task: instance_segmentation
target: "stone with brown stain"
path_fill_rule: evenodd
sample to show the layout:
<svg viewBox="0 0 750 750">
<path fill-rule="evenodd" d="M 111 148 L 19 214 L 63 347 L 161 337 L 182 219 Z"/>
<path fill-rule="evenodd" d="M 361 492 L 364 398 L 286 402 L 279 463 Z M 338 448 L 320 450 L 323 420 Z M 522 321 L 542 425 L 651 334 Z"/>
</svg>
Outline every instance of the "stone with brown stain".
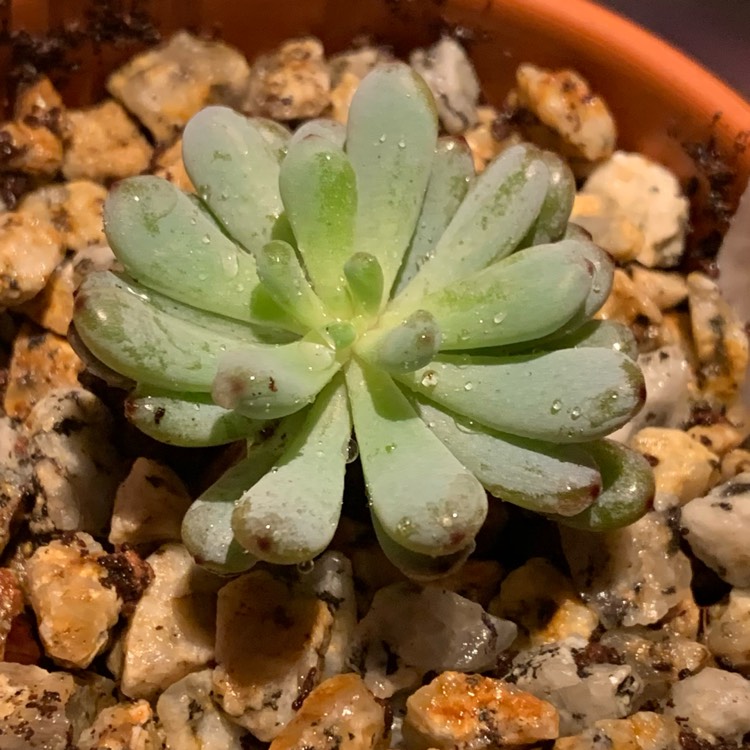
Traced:
<svg viewBox="0 0 750 750">
<path fill-rule="evenodd" d="M 77 750 L 160 750 L 164 747 L 162 738 L 158 732 L 156 718 L 148 702 L 144 700 L 133 702 L 124 702 L 102 709 L 91 726 L 83 732 L 78 741 Z"/>
<path fill-rule="evenodd" d="M 470 675 L 454 672 L 445 672 L 410 696 L 407 701 L 407 710 L 403 727 L 404 737 L 410 750 L 433 748 L 441 750 L 476 750 L 528 744 L 558 738 L 559 722 L 557 710 L 549 703 L 503 681 L 479 675 Z"/>
<path fill-rule="evenodd" d="M 309 750 L 329 750 L 333 745 L 340 750 L 384 750 L 389 747 L 390 723 L 385 706 L 372 695 L 358 675 L 349 673 L 331 677 L 312 690 L 295 716 L 270 745 L 269 750 L 297 750 L 303 747 Z"/>
<path fill-rule="evenodd" d="M 18 419 L 25 419 L 30 413 L 35 404 L 55 389 L 75 387 L 78 383 L 78 375 L 83 369 L 83 364 L 65 338 L 48 331 L 43 331 L 32 324 L 24 323 L 15 338 L 10 363 L 7 386 L 4 398 L 4 407 L 7 414 Z"/>
</svg>

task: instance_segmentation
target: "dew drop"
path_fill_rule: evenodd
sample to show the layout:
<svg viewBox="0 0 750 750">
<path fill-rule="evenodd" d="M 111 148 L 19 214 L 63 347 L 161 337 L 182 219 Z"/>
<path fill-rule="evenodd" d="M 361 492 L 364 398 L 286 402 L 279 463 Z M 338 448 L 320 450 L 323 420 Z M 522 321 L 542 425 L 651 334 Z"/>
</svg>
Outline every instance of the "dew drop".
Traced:
<svg viewBox="0 0 750 750">
<path fill-rule="evenodd" d="M 471 391 L 473 388 L 473 384 L 470 382 L 466 382 L 463 387 L 465 391 Z"/>
<path fill-rule="evenodd" d="M 404 140 L 399 140 L 398 145 L 398 146 L 400 149 L 404 149 L 406 146 L 406 144 Z"/>
<path fill-rule="evenodd" d="M 598 284 L 596 284 L 592 286 L 592 291 L 596 294 L 600 293 L 601 291 L 601 286 Z"/>
<path fill-rule="evenodd" d="M 550 410 L 552 414 L 556 414 L 560 411 L 562 407 L 562 403 L 560 399 L 555 399 L 552 404 Z"/>
<path fill-rule="evenodd" d="M 307 575 L 311 573 L 314 569 L 315 564 L 313 560 L 308 560 L 298 563 L 296 566 L 297 572 L 301 575 Z"/>
<path fill-rule="evenodd" d="M 438 384 L 438 374 L 433 370 L 427 370 L 423 375 L 421 380 L 421 384 L 425 387 L 431 388 L 434 387 Z"/>
<path fill-rule="evenodd" d="M 386 453 L 390 454 L 396 449 L 396 445 L 391 443 L 386 445 L 385 448 Z"/>
<path fill-rule="evenodd" d="M 211 241 L 210 238 L 208 234 L 207 234 L 202 237 L 202 243 L 206 245 L 210 244 Z"/>
<path fill-rule="evenodd" d="M 359 456 L 359 451 L 358 444 L 355 438 L 351 437 L 349 441 L 347 446 L 346 459 L 347 464 L 353 463 Z"/>
<path fill-rule="evenodd" d="M 581 416 L 582 412 L 580 407 L 578 406 L 574 406 L 570 411 L 570 413 L 571 419 L 576 420 Z"/>
<path fill-rule="evenodd" d="M 404 535 L 408 535 L 411 531 L 412 527 L 412 521 L 407 517 L 401 519 L 398 523 L 396 527 L 396 531 L 400 534 Z"/>
<path fill-rule="evenodd" d="M 470 419 L 465 421 L 456 421 L 456 426 L 458 430 L 464 433 L 469 434 L 473 434 L 476 432 L 475 427 L 475 421 Z"/>
<path fill-rule="evenodd" d="M 133 196 L 133 199 L 135 202 L 139 202 L 140 201 L 140 197 L 136 195 L 137 196 Z"/>
<path fill-rule="evenodd" d="M 497 313 L 493 318 L 493 323 L 495 324 L 499 324 L 504 320 L 506 316 L 505 313 Z"/>
<path fill-rule="evenodd" d="M 459 335 L 459 339 L 460 341 L 464 341 L 468 340 L 470 333 L 467 329 L 462 329 Z"/>
<path fill-rule="evenodd" d="M 379 143 L 385 143 L 387 136 L 384 134 L 382 134 L 378 140 L 379 140 Z"/>
</svg>

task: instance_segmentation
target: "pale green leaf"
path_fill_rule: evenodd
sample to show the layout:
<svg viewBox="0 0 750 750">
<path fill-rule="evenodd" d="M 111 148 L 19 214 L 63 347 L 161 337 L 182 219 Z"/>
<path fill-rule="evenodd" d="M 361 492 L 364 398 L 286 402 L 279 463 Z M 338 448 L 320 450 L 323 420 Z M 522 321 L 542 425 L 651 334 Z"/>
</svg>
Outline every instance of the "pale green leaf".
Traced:
<svg viewBox="0 0 750 750">
<path fill-rule="evenodd" d="M 557 445 L 501 433 L 472 420 L 463 418 L 435 405 L 422 396 L 417 396 L 415 402 L 421 417 L 432 431 L 461 463 L 468 468 L 491 494 L 503 500 L 537 512 L 571 515 L 581 512 L 593 502 L 602 487 L 597 466 L 579 446 Z"/>
<path fill-rule="evenodd" d="M 598 532 L 607 531 L 623 527 L 635 522 L 646 513 L 652 503 L 655 491 L 655 485 L 653 473 L 648 462 L 643 456 L 612 440 L 602 440 L 582 447 L 589 453 L 596 462 L 602 475 L 603 487 L 601 494 L 591 506 L 581 513 L 572 517 L 552 516 L 559 523 L 579 529 Z"/>
<path fill-rule="evenodd" d="M 234 536 L 231 524 L 233 514 L 237 501 L 268 472 L 297 434 L 307 415 L 307 411 L 301 411 L 276 423 L 270 424 L 261 441 L 248 447 L 248 455 L 232 467 L 194 501 L 183 519 L 182 528 L 183 542 L 199 564 L 222 574 L 236 574 L 248 569 L 258 560 L 240 545 Z"/>
<path fill-rule="evenodd" d="M 355 253 L 344 263 L 344 272 L 352 301 L 356 310 L 362 315 L 373 316 L 378 312 L 383 295 L 384 287 L 383 271 L 377 259 L 372 255 L 365 253 Z"/>
<path fill-rule="evenodd" d="M 280 173 L 280 189 L 286 214 L 294 232 L 299 252 L 312 284 L 320 298 L 339 314 L 346 314 L 350 310 L 343 275 L 343 267 L 353 250 L 355 217 L 357 212 L 357 185 L 353 167 L 343 149 L 320 136 L 310 135 L 291 143 Z"/>
<path fill-rule="evenodd" d="M 535 355 L 522 355 L 503 358 L 442 354 L 426 367 L 415 372 L 396 376 L 398 380 L 417 392 L 457 413 L 503 432 L 551 442 L 583 442 L 607 435 L 628 421 L 642 404 L 645 396 L 644 378 L 636 363 L 620 352 L 596 348 L 584 349 L 566 349 Z"/>
<path fill-rule="evenodd" d="M 304 123 L 296 130 L 292 136 L 290 144 L 292 145 L 312 135 L 323 138 L 339 148 L 344 148 L 346 137 L 346 127 L 334 120 L 322 118 L 315 118 Z"/>
<path fill-rule="evenodd" d="M 371 509 L 385 532 L 396 544 L 416 553 L 435 557 L 460 552 L 469 545 L 483 523 L 487 510 L 486 494 L 478 480 L 461 465 L 422 421 L 404 395 L 387 374 L 352 359 L 346 373 L 353 420 Z"/>
<path fill-rule="evenodd" d="M 369 253 L 377 258 L 382 268 L 386 295 L 390 291 L 416 225 L 430 174 L 437 137 L 437 117 L 432 96 L 424 81 L 405 64 L 394 63 L 377 67 L 363 79 L 354 96 L 349 110 L 346 148 L 356 175 L 358 199 L 354 247 L 356 251 Z"/>
<path fill-rule="evenodd" d="M 129 395 L 125 405 L 125 413 L 129 421 L 150 437 L 167 444 L 185 447 L 195 447 L 220 445 L 244 439 L 252 439 L 265 429 L 269 422 L 251 420 L 234 411 L 225 409 L 213 403 L 208 394 L 192 393 L 178 393 L 141 387 Z"/>
<path fill-rule="evenodd" d="M 543 151 L 541 157 L 549 169 L 550 179 L 546 195 L 538 216 L 528 238 L 528 245 L 537 245 L 557 241 L 564 237 L 570 215 L 572 211 L 576 190 L 575 179 L 571 169 L 561 157 L 551 152 Z"/>
<path fill-rule="evenodd" d="M 280 163 L 286 154 L 290 141 L 291 133 L 287 127 L 276 121 L 267 118 L 257 117 L 253 117 L 249 120 L 258 130 L 263 137 L 270 148 L 272 153 Z"/>
<path fill-rule="evenodd" d="M 311 341 L 302 340 L 288 344 L 275 346 L 258 345 L 228 350 L 219 357 L 217 372 L 211 391 L 214 401 L 227 409 L 235 409 L 249 418 L 262 420 L 282 417 L 300 410 L 313 401 L 320 390 L 329 382 L 340 366 L 335 357 L 335 353 L 330 347 Z"/>
<path fill-rule="evenodd" d="M 278 184 L 279 166 L 277 155 L 267 141 L 267 129 L 263 132 L 246 117 L 226 107 L 211 106 L 199 111 L 186 125 L 183 135 L 183 158 L 186 169 L 199 195 L 231 236 L 253 254 L 270 240 L 273 227 L 282 210 Z"/>
<path fill-rule="evenodd" d="M 244 321 L 254 321 L 249 298 L 258 281 L 253 258 L 231 241 L 203 209 L 171 183 L 154 176 L 138 176 L 121 181 L 113 188 L 104 205 L 104 221 L 108 239 L 118 259 L 130 276 L 147 287 L 187 304 Z M 223 291 L 216 295 L 217 287 Z"/>
<path fill-rule="evenodd" d="M 298 563 L 312 559 L 329 545 L 337 526 L 343 497 L 344 477 L 351 427 L 343 379 L 339 376 L 323 390 L 309 411 L 307 417 L 271 470 L 241 497 L 233 514 L 232 524 L 237 540 L 254 555 L 269 562 L 284 564 Z"/>
<path fill-rule="evenodd" d="M 398 294 L 414 276 L 421 265 L 428 259 L 464 197 L 474 176 L 474 167 L 471 152 L 465 141 L 459 139 L 446 137 L 439 139 L 425 196 L 415 231 L 400 270 L 394 294 Z"/>
</svg>

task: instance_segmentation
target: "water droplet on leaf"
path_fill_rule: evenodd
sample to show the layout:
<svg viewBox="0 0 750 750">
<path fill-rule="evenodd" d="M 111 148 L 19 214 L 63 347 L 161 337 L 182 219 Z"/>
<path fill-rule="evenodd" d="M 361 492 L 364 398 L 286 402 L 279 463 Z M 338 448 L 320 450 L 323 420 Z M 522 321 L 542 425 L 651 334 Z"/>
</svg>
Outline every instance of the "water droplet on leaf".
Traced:
<svg viewBox="0 0 750 750">
<path fill-rule="evenodd" d="M 559 399 L 555 399 L 552 404 L 550 409 L 551 413 L 555 414 L 559 412 L 560 411 L 562 407 L 562 403 Z"/>
</svg>

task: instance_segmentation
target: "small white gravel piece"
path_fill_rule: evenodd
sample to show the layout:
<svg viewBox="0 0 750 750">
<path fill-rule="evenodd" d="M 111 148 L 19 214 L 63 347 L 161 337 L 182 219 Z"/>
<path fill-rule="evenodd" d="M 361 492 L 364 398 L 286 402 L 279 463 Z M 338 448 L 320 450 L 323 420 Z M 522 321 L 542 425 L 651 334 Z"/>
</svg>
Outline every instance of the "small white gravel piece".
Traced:
<svg viewBox="0 0 750 750">
<path fill-rule="evenodd" d="M 618 151 L 607 161 L 595 169 L 584 185 L 582 193 L 596 195 L 611 199 L 616 207 L 617 214 L 625 217 L 643 233 L 643 247 L 635 258 L 644 266 L 668 268 L 677 265 L 683 253 L 685 236 L 688 224 L 689 201 L 682 193 L 677 179 L 672 172 L 641 155 Z"/>
<path fill-rule="evenodd" d="M 723 579 L 735 586 L 750 587 L 750 489 L 750 473 L 743 473 L 716 487 L 706 496 L 693 499 L 682 508 L 681 518 L 682 530 L 694 554 L 715 571 Z"/>
<path fill-rule="evenodd" d="M 404 739 L 409 750 L 426 750 L 433 747 L 442 750 L 477 750 L 529 744 L 557 738 L 559 733 L 558 714 L 553 705 L 507 682 L 475 674 L 469 675 L 456 672 L 445 672 L 408 697 L 403 729 Z"/>
<path fill-rule="evenodd" d="M 715 658 L 722 666 L 750 677 L 750 589 L 733 588 L 729 595 L 727 602 L 708 608 L 704 636 L 706 644 Z"/>
<path fill-rule="evenodd" d="M 121 669 L 121 690 L 129 698 L 153 699 L 163 690 L 189 673 L 206 667 L 214 658 L 216 591 L 221 584 L 221 580 L 199 568 L 183 545 L 167 544 L 146 559 L 153 572 L 155 578 L 138 603 L 120 645 L 122 657 Z"/>
<path fill-rule="evenodd" d="M 675 523 L 666 513 L 651 511 L 635 523 L 623 529 L 606 533 L 594 533 L 562 528 L 563 549 L 571 569 L 575 585 L 587 603 L 597 611 L 606 628 L 653 624 L 662 619 L 670 609 L 688 597 L 691 578 L 691 568 L 688 558 L 679 550 L 679 537 Z"/>
<path fill-rule="evenodd" d="M 157 141 L 168 141 L 201 109 L 212 104 L 221 104 L 235 108 L 239 106 L 247 88 L 250 69 L 245 57 L 238 51 L 221 42 L 201 39 L 181 30 L 167 42 L 134 57 L 110 76 L 107 83 L 109 92 L 149 129 Z"/>
<path fill-rule="evenodd" d="M 163 750 L 163 741 L 157 728 L 153 712 L 147 701 L 140 700 L 132 703 L 126 702 L 104 708 L 99 714 L 92 725 L 82 733 L 77 745 L 77 750 Z"/>
<path fill-rule="evenodd" d="M 152 152 L 151 147 L 121 105 L 111 99 L 90 108 L 68 111 L 69 128 L 66 138 L 66 147 L 63 166 L 63 174 L 67 180 L 87 179 L 99 182 L 107 182 L 139 174 L 148 168 Z"/>
<path fill-rule="evenodd" d="M 510 646 L 518 633 L 514 623 L 490 615 L 479 605 L 453 592 L 436 586 L 421 587 L 406 582 L 385 587 L 376 594 L 370 610 L 357 626 L 350 662 L 364 676 L 369 688 L 379 697 L 387 697 L 427 672 L 448 670 L 469 672 L 482 671 L 492 667 L 501 653 Z"/>
<path fill-rule="evenodd" d="M 153 542 L 179 541 L 182 537 L 180 531 L 182 519 L 192 500 L 182 481 L 173 470 L 163 464 L 148 458 L 137 458 L 127 477 L 117 488 L 112 515 L 109 541 L 113 544 L 139 544 Z"/>
<path fill-rule="evenodd" d="M 100 678 L 93 680 L 77 678 L 66 672 L 51 673 L 37 666 L 0 662 L 0 747 L 4 750 L 69 750 L 74 747 L 82 731 L 90 725 L 101 708 L 116 702 L 111 697 L 114 687 L 113 682 Z"/>
<path fill-rule="evenodd" d="M 433 94 L 441 122 L 448 133 L 455 134 L 461 133 L 477 123 L 477 107 L 480 91 L 480 85 L 472 63 L 462 46 L 455 40 L 449 37 L 444 37 L 429 49 L 418 49 L 412 52 L 410 59 L 411 66 L 423 77 Z"/>
<path fill-rule="evenodd" d="M 242 728 L 232 722 L 218 707 L 212 697 L 212 669 L 207 669 L 187 675 L 170 686 L 159 696 L 156 708 L 160 723 L 167 738 L 169 750 L 243 750 L 242 738 L 246 733 Z"/>
<path fill-rule="evenodd" d="M 689 728 L 710 741 L 717 739 L 740 742 L 750 730 L 750 681 L 737 674 L 709 667 L 695 675 L 678 682 L 673 686 L 671 700 L 667 705 L 665 713 L 672 715 L 678 723 Z"/>
<path fill-rule="evenodd" d="M 632 712 L 642 688 L 641 680 L 630 666 L 607 662 L 608 653 L 589 646 L 588 641 L 579 637 L 571 637 L 563 641 L 520 652 L 513 660 L 505 680 L 551 703 L 559 710 L 561 735 L 580 733 L 598 719 L 623 718 Z"/>
<path fill-rule="evenodd" d="M 625 719 L 595 721 L 593 726 L 578 735 L 558 739 L 555 744 L 553 750 L 681 750 L 678 725 L 672 718 L 651 712 L 639 712 Z"/>
<path fill-rule="evenodd" d="M 318 117 L 330 103 L 330 70 L 324 56 L 322 44 L 315 38 L 302 38 L 285 42 L 273 53 L 259 57 L 252 65 L 247 98 L 244 108 L 254 115 L 264 116 L 277 120 L 289 120 Z"/>
</svg>

